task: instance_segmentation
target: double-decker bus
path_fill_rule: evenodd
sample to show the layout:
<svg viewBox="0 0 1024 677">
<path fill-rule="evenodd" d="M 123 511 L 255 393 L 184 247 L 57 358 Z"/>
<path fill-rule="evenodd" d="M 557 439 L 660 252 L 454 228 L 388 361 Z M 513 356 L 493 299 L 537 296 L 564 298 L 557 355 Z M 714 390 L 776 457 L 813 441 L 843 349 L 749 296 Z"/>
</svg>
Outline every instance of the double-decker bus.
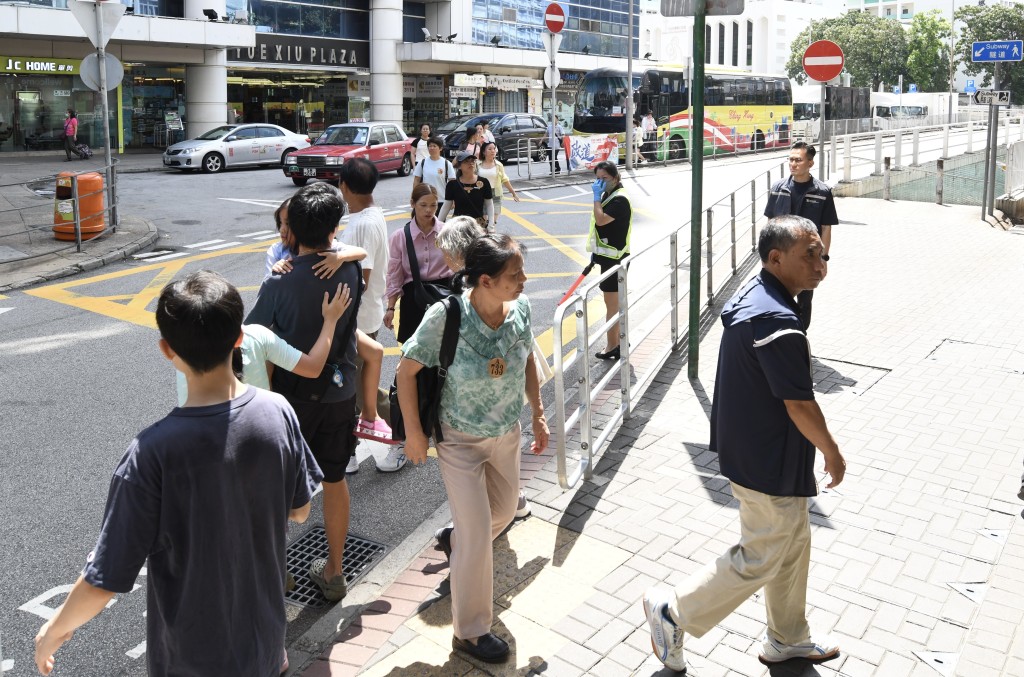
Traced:
<svg viewBox="0 0 1024 677">
<path fill-rule="evenodd" d="M 621 69 L 602 68 L 587 72 L 577 84 L 573 134 L 615 134 L 619 136 L 620 155 L 624 155 L 626 116 L 626 96 L 633 95 L 635 115 L 641 116 L 651 109 L 658 123 L 657 157 L 661 158 L 684 159 L 690 146 L 690 100 L 686 67 L 667 65 L 634 74 L 632 83 L 627 86 L 627 73 Z M 746 71 L 708 68 L 705 72 L 705 115 L 703 123 L 703 155 L 786 147 L 790 144 L 790 125 L 793 113 L 791 84 L 787 77 L 752 73 Z"/>
</svg>

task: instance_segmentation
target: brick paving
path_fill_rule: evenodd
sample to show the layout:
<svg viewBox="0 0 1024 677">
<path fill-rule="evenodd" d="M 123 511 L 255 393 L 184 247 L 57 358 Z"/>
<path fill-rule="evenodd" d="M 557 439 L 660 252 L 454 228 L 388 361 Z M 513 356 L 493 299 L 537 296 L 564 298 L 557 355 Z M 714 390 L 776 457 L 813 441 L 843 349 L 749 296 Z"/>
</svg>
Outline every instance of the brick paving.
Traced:
<svg viewBox="0 0 1024 677">
<path fill-rule="evenodd" d="M 768 670 L 756 660 L 764 622 L 763 600 L 756 594 L 703 638 L 686 638 L 689 672 L 700 677 L 734 675 L 971 675 L 1024 675 L 1024 522 L 1017 494 L 1024 456 L 1024 262 L 1024 238 L 977 221 L 977 209 L 842 198 L 829 277 L 816 294 L 811 338 L 817 397 L 850 465 L 844 484 L 811 499 L 813 546 L 808 598 L 811 626 L 840 640 L 842 656 L 819 666 L 789 664 Z M 707 444 L 709 399 L 713 391 L 720 325 L 714 322 L 702 339 L 698 379 L 688 380 L 684 355 L 672 355 L 601 455 L 593 478 L 564 493 L 558 486 L 553 458 L 523 468 L 535 515 L 515 525 L 495 543 L 495 631 L 510 640 L 514 654 L 504 667 L 477 663 L 452 652 L 446 562 L 429 542 L 414 563 L 305 667 L 304 675 L 659 675 L 639 600 L 647 585 L 676 583 L 734 543 L 738 535 L 736 504 Z M 641 362 L 653 349 L 636 345 L 634 355 Z"/>
</svg>

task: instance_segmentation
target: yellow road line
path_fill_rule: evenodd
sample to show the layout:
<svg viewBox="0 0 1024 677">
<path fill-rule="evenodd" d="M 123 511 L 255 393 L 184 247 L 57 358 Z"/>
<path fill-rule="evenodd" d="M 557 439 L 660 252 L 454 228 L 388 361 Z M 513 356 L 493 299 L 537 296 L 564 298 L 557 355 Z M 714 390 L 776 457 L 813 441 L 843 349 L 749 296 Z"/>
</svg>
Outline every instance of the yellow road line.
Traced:
<svg viewBox="0 0 1024 677">
<path fill-rule="evenodd" d="M 567 245 L 555 236 L 551 234 L 524 218 L 514 212 L 508 212 L 506 216 L 515 222 L 556 249 L 562 252 L 566 257 L 582 266 L 589 264 L 589 256 L 585 256 Z"/>
<path fill-rule="evenodd" d="M 149 328 L 155 328 L 154 315 L 145 308 L 154 297 L 152 289 L 160 287 L 186 264 L 233 254 L 245 254 L 265 251 L 266 243 L 258 242 L 210 252 L 201 253 L 185 258 L 102 274 L 88 279 L 71 281 L 25 291 L 26 294 L 71 306 Z M 128 296 L 132 300 L 126 305 L 117 301 L 125 298 L 122 294 L 111 297 L 94 297 L 78 293 L 73 289 L 110 280 L 123 278 L 146 273 L 155 274 L 140 293 Z"/>
</svg>

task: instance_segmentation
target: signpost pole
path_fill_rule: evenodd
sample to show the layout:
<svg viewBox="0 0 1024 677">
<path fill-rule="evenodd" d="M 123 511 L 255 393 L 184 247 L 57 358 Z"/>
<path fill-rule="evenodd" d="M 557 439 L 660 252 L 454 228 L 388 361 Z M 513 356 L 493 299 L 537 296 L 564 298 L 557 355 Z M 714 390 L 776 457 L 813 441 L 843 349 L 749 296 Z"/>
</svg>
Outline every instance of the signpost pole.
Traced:
<svg viewBox="0 0 1024 677">
<path fill-rule="evenodd" d="M 634 0 L 627 0 L 629 4 L 628 20 L 627 57 L 627 69 L 625 111 L 625 137 L 626 149 L 625 160 L 626 168 L 630 170 L 635 168 L 634 145 L 634 130 L 633 119 L 634 115 L 633 60 Z"/>
<path fill-rule="evenodd" d="M 552 50 L 550 67 L 551 71 L 551 82 L 550 97 L 551 109 L 550 114 L 552 135 L 549 142 L 551 145 L 550 169 L 552 178 L 555 176 L 555 168 L 557 161 L 558 144 L 557 131 L 556 99 L 557 83 L 554 76 L 556 67 L 555 58 L 555 52 L 553 48 Z M 566 158 L 567 170 L 568 168 L 568 158 Z M 551 39 L 554 40 L 554 34 Z"/>
<path fill-rule="evenodd" d="M 989 217 L 994 214 L 995 192 L 996 192 L 995 179 L 995 168 L 998 158 L 998 128 L 999 106 L 997 102 L 990 106 L 991 114 L 989 146 L 990 146 L 991 159 L 987 168 L 987 180 L 989 187 L 988 201 L 987 208 Z"/>
<path fill-rule="evenodd" d="M 826 83 L 822 82 L 820 88 L 819 138 L 818 163 L 818 179 L 824 182 L 825 160 L 825 139 L 827 126 L 825 113 L 826 109 L 827 87 Z"/>
<path fill-rule="evenodd" d="M 981 214 L 982 220 L 985 220 L 988 203 L 989 189 L 989 173 L 988 169 L 991 162 L 991 151 L 990 136 L 987 129 L 986 137 L 985 158 L 985 163 L 983 166 L 983 194 L 981 206 Z M 988 121 L 989 129 L 991 128 L 992 112 L 993 107 L 990 105 L 988 111 Z"/>
<path fill-rule="evenodd" d="M 118 231 L 117 191 L 115 184 L 118 174 L 114 170 L 114 162 L 111 156 L 111 106 L 106 93 L 106 40 L 103 35 L 103 20 L 100 14 L 101 6 L 98 0 L 95 4 L 96 20 L 96 60 L 99 65 L 99 98 L 103 119 L 103 174 L 105 178 L 106 190 L 106 206 L 110 210 L 111 228 L 114 232 Z"/>
<path fill-rule="evenodd" d="M 688 369 L 688 377 L 694 379 L 698 377 L 700 297 L 700 255 L 703 170 L 703 156 L 705 53 L 706 0 L 695 0 L 693 54 L 694 73 L 691 94 L 691 116 L 697 141 L 691 132 L 691 193 L 689 287 Z"/>
<path fill-rule="evenodd" d="M 106 40 L 103 34 L 103 21 L 101 15 L 101 3 L 97 1 L 95 5 L 97 36 L 97 59 L 99 67 L 99 78 L 102 119 L 105 165 L 105 181 L 110 220 L 112 231 L 115 232 L 118 224 L 116 207 L 114 203 L 116 195 L 116 191 L 114 187 L 115 175 L 111 150 L 108 91 L 105 48 Z"/>
</svg>

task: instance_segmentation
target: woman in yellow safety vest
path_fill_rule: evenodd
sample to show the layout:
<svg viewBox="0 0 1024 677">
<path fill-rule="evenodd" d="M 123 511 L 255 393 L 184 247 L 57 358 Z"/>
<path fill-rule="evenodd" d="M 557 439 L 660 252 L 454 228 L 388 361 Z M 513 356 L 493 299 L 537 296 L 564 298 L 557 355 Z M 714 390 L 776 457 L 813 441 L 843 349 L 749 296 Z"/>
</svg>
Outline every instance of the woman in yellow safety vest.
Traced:
<svg viewBox="0 0 1024 677">
<path fill-rule="evenodd" d="M 594 201 L 587 248 L 592 254 L 592 259 L 604 272 L 619 264 L 622 259 L 628 255 L 632 221 L 632 210 L 629 198 L 623 189 L 616 163 L 609 161 L 597 163 L 594 170 L 596 179 L 592 186 Z M 618 277 L 614 275 L 600 282 L 606 308 L 606 316 L 609 320 L 619 312 Z M 607 346 L 604 352 L 595 353 L 597 358 L 605 360 L 616 360 L 620 357 L 619 334 L 619 324 L 615 323 L 607 332 Z"/>
</svg>

